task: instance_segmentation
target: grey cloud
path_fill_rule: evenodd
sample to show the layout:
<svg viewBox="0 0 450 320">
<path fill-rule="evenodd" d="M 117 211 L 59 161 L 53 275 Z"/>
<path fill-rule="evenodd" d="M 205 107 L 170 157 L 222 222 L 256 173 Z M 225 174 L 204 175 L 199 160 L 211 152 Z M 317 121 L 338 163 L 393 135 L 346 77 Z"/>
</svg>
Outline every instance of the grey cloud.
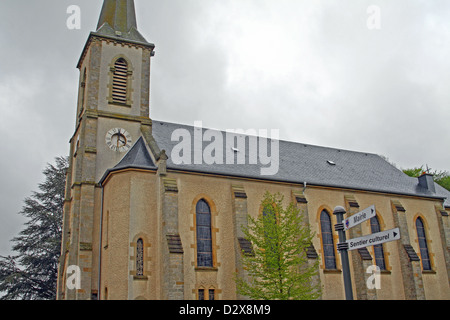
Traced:
<svg viewBox="0 0 450 320">
<path fill-rule="evenodd" d="M 427 163 L 435 169 L 450 170 L 449 82 L 450 78 L 450 3 L 445 0 L 426 1 L 416 0 L 387 1 L 347 0 L 338 1 L 260 0 L 237 1 L 181 0 L 150 1 L 136 0 L 138 28 L 148 41 L 155 43 L 157 53 L 152 62 L 151 87 L 151 117 L 158 120 L 191 124 L 196 120 L 202 120 L 204 126 L 221 129 L 236 128 L 278 128 L 282 139 L 347 149 L 384 154 L 402 168 Z M 21 209 L 21 201 L 35 189 L 42 178 L 41 171 L 54 157 L 68 154 L 68 143 L 74 129 L 76 99 L 79 73 L 75 67 L 88 35 L 96 26 L 102 1 L 82 0 L 50 0 L 28 1 L 2 0 L 0 4 L 0 136 L 10 142 L 2 145 L 0 164 L 2 210 L 0 220 L 0 255 L 8 251 L 9 241 L 18 231 L 23 220 L 16 214 Z M 367 6 L 377 4 L 381 8 L 382 30 L 371 31 L 366 28 Z M 82 30 L 66 29 L 67 7 L 73 4 L 81 6 Z"/>
</svg>

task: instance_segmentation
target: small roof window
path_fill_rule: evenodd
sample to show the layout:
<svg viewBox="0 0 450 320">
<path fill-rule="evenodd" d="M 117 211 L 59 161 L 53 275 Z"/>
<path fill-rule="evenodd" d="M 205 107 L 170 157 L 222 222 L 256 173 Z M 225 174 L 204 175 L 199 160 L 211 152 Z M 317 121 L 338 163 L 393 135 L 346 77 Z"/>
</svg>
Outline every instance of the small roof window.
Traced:
<svg viewBox="0 0 450 320">
<path fill-rule="evenodd" d="M 336 164 L 336 163 L 330 160 L 327 160 L 327 163 L 330 165 L 335 166 Z"/>
</svg>

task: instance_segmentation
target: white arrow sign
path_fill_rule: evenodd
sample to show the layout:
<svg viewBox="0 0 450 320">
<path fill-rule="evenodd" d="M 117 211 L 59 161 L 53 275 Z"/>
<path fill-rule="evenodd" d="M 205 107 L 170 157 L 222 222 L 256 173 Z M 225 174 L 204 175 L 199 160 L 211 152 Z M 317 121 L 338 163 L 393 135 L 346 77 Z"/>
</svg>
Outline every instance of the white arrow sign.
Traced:
<svg viewBox="0 0 450 320">
<path fill-rule="evenodd" d="M 347 230 L 359 224 L 376 216 L 375 204 L 365 209 L 360 212 L 355 214 L 348 218 L 343 220 L 344 228 L 344 230 Z"/>
<path fill-rule="evenodd" d="M 388 230 L 361 237 L 347 240 L 348 246 L 349 251 L 369 246 L 372 246 L 380 244 L 391 241 L 398 240 L 400 239 L 400 231 L 398 227 L 394 229 Z"/>
</svg>

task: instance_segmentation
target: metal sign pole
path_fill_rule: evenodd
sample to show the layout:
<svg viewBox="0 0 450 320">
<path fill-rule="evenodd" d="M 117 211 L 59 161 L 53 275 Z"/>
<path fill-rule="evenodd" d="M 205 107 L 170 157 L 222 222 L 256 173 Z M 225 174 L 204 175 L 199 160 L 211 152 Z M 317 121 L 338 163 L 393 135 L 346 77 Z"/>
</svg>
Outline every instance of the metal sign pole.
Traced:
<svg viewBox="0 0 450 320">
<path fill-rule="evenodd" d="M 353 300 L 353 295 L 349 263 L 348 252 L 348 243 L 346 242 L 346 238 L 343 221 L 344 219 L 343 215 L 346 213 L 346 209 L 340 206 L 336 206 L 334 210 L 334 215 L 336 215 L 337 220 L 337 224 L 335 225 L 335 229 L 338 233 L 339 237 L 339 243 L 337 246 L 341 256 L 343 271 L 343 275 L 345 292 L 346 300 Z"/>
</svg>

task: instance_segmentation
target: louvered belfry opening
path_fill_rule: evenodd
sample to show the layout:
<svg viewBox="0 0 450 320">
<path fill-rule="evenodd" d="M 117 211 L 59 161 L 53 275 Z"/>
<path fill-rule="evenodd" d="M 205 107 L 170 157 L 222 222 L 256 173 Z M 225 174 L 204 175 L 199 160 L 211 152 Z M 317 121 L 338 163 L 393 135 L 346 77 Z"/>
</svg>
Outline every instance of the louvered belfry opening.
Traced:
<svg viewBox="0 0 450 320">
<path fill-rule="evenodd" d="M 123 58 L 119 58 L 115 63 L 114 68 L 113 80 L 112 97 L 114 103 L 127 104 L 128 76 L 128 64 Z"/>
</svg>

